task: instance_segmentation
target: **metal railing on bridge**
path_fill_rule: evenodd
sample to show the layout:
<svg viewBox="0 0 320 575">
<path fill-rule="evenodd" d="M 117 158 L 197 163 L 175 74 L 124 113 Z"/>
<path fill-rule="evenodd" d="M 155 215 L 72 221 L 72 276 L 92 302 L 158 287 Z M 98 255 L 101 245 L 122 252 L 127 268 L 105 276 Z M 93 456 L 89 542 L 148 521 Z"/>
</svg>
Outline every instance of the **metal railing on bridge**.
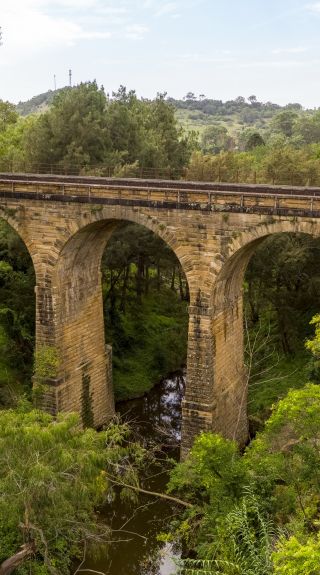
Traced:
<svg viewBox="0 0 320 575">
<path fill-rule="evenodd" d="M 28 163 L 11 161 L 6 158 L 0 158 L 0 172 L 13 174 L 22 173 L 75 176 L 90 176 L 112 178 L 130 178 L 164 180 L 174 180 L 208 182 L 221 182 L 251 184 L 302 186 L 320 186 L 320 177 L 315 179 L 315 173 L 310 169 L 303 172 L 289 171 L 285 174 L 281 170 L 278 174 L 274 169 L 272 176 L 260 173 L 253 169 L 236 166 L 231 168 L 218 162 L 213 165 L 192 165 L 182 168 L 160 168 L 139 166 L 138 164 L 127 164 L 119 166 L 113 166 L 102 164 L 91 165 L 85 164 L 57 163 Z"/>
</svg>

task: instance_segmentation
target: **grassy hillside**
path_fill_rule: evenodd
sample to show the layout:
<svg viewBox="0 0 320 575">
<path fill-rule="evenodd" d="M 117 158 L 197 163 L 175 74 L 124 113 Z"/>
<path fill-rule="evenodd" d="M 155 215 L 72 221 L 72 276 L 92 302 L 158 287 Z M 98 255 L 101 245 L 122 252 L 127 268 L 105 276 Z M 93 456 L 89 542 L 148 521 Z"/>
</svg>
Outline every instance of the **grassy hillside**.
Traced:
<svg viewBox="0 0 320 575">
<path fill-rule="evenodd" d="M 215 114 L 206 114 L 199 110 L 190 110 L 180 108 L 176 110 L 176 117 L 180 125 L 187 131 L 195 131 L 201 134 L 207 126 L 218 125 L 225 127 L 231 136 L 235 137 L 241 130 L 249 127 L 257 130 L 262 134 L 269 126 L 271 120 L 275 114 L 269 115 L 269 117 L 263 117 L 255 119 L 255 121 L 248 123 L 242 119 L 240 114 L 236 112 L 227 116 L 223 116 Z"/>
<path fill-rule="evenodd" d="M 197 98 L 192 95 L 192 97 L 181 100 L 174 99 L 169 97 L 168 100 L 176 109 L 176 116 L 179 123 L 182 127 L 188 131 L 195 131 L 201 133 L 208 126 L 217 124 L 225 127 L 229 133 L 233 137 L 243 129 L 250 127 L 256 129 L 262 134 L 268 127 L 273 117 L 281 110 L 293 110 L 302 114 L 305 112 L 300 104 L 289 104 L 283 107 L 270 102 L 264 103 L 254 100 L 249 101 L 244 98 L 240 97 L 234 100 L 224 102 L 217 100 L 206 98 Z M 66 88 L 54 91 L 50 90 L 47 92 L 38 95 L 25 102 L 19 102 L 16 108 L 20 115 L 25 116 L 34 113 L 39 113 L 47 109 L 50 105 L 55 95 Z"/>
<path fill-rule="evenodd" d="M 255 100 L 251 102 L 240 97 L 236 99 L 224 102 L 218 100 L 193 98 L 181 100 L 169 99 L 176 109 L 176 116 L 179 123 L 188 131 L 194 130 L 201 134 L 206 127 L 213 125 L 217 125 L 222 126 L 227 129 L 230 136 L 234 137 L 244 129 L 249 128 L 259 131 L 261 135 L 269 128 L 271 122 L 275 115 L 284 110 L 291 110 L 300 114 L 308 113 L 311 111 L 305 111 L 300 104 L 289 104 L 285 106 L 280 106 L 271 102 L 263 103 Z"/>
<path fill-rule="evenodd" d="M 29 100 L 24 102 L 19 102 L 16 107 L 18 113 L 22 116 L 26 116 L 30 114 L 36 113 L 40 113 L 44 111 L 49 107 L 52 102 L 55 95 L 62 91 L 64 88 L 54 91 L 50 90 L 44 93 L 35 96 Z"/>
</svg>

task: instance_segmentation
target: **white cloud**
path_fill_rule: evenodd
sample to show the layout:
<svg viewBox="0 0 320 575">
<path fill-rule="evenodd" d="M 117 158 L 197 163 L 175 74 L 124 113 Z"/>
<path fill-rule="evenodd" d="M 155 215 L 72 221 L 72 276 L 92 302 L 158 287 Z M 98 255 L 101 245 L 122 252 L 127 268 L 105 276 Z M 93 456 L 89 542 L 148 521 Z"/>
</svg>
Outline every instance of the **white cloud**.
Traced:
<svg viewBox="0 0 320 575">
<path fill-rule="evenodd" d="M 198 63 L 227 64 L 231 63 L 236 62 L 235 58 L 227 54 L 232 54 L 228 51 L 229 52 L 222 51 L 220 56 L 219 54 L 210 56 L 209 54 L 200 54 L 196 53 L 186 54 L 182 54 L 179 58 L 179 62 L 192 63 Z"/>
<path fill-rule="evenodd" d="M 164 2 L 161 6 L 156 9 L 155 16 L 157 17 L 168 16 L 175 17 L 179 16 L 179 12 L 177 3 L 175 2 Z"/>
<path fill-rule="evenodd" d="M 256 61 L 252 60 L 254 61 L 243 62 L 239 64 L 239 68 L 275 68 L 273 69 L 282 68 L 299 68 L 310 67 L 319 63 L 318 60 L 307 61 L 291 60 L 266 60 Z"/>
<path fill-rule="evenodd" d="M 139 40 L 143 39 L 145 35 L 148 31 L 148 28 L 144 26 L 136 25 L 130 25 L 132 26 L 127 26 L 125 32 L 125 37 L 135 40 Z"/>
<path fill-rule="evenodd" d="M 43 12 L 32 7 L 22 7 L 18 13 L 13 9 L 2 10 L 1 20 L 3 35 L 3 49 L 5 53 L 12 54 L 21 55 L 41 49 L 47 46 L 70 44 L 83 36 L 84 32 L 77 23 L 60 18 L 54 18 Z M 28 2 L 29 6 L 32 3 Z"/>
<path fill-rule="evenodd" d="M 306 5 L 306 9 L 309 11 L 316 13 L 320 13 L 320 2 L 316 2 L 311 4 Z"/>
<path fill-rule="evenodd" d="M 129 11 L 127 7 L 123 6 L 117 6 L 119 7 L 111 6 L 99 6 L 98 10 L 97 10 L 99 14 L 106 16 L 115 16 L 120 17 L 129 14 Z"/>
<path fill-rule="evenodd" d="M 298 46 L 297 47 L 285 48 L 272 49 L 272 54 L 278 55 L 283 54 L 298 54 L 303 53 L 308 51 L 308 47 Z"/>
<path fill-rule="evenodd" d="M 146 27 L 133 21 L 135 0 L 111 0 L 107 2 L 103 0 L 1 0 L 1 23 L 3 38 L 0 57 L 0 65 L 9 65 L 46 50 L 59 49 L 76 44 L 81 41 L 104 40 L 114 37 L 122 37 L 133 40 L 142 39 L 147 31 Z"/>
</svg>

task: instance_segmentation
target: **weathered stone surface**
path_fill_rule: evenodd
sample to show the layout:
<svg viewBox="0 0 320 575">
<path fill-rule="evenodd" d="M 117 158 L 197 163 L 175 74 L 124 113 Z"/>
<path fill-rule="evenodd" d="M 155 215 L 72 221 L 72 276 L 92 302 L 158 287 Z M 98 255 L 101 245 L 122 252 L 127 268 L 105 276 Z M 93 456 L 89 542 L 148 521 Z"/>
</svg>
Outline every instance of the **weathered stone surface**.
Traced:
<svg viewBox="0 0 320 575">
<path fill-rule="evenodd" d="M 247 437 L 246 395 L 247 384 L 243 361 L 242 283 L 247 264 L 258 244 L 271 234 L 283 232 L 301 232 L 316 236 L 320 233 L 320 190 L 215 184 L 190 184 L 183 182 L 122 181 L 41 176 L 4 176 L 0 177 L 0 216 L 14 228 L 26 244 L 34 264 L 36 275 L 36 343 L 38 350 L 43 346 L 55 346 L 60 356 L 59 374 L 48 385 L 44 406 L 53 413 L 63 410 L 80 412 L 85 425 L 101 426 L 115 413 L 112 386 L 111 349 L 105 347 L 100 267 L 102 253 L 114 229 L 123 221 L 136 222 L 151 230 L 163 239 L 177 255 L 188 280 L 190 296 L 186 395 L 183 404 L 183 426 L 182 453 L 186 452 L 196 434 L 203 430 L 214 430 L 243 444 Z"/>
</svg>

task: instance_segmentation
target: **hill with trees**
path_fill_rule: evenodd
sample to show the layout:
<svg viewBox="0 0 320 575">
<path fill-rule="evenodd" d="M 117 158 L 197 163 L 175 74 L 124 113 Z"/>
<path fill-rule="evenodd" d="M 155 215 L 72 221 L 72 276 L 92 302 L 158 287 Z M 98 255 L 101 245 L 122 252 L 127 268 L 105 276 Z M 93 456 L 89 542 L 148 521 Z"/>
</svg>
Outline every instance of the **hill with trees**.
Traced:
<svg viewBox="0 0 320 575">
<path fill-rule="evenodd" d="M 237 145 L 240 134 L 247 129 L 258 131 L 262 135 L 267 132 L 274 117 L 281 111 L 292 112 L 287 117 L 294 116 L 312 115 L 315 110 L 305 110 L 300 103 L 288 103 L 284 107 L 272 102 L 260 102 L 254 94 L 247 98 L 240 96 L 232 100 L 224 101 L 207 97 L 202 94 L 198 96 L 189 91 L 183 99 L 177 99 L 164 95 L 167 102 L 173 106 L 178 124 L 182 126 L 185 130 L 198 132 L 200 136 L 211 126 L 220 134 L 220 148 L 226 146 L 231 150 Z M 20 116 L 25 116 L 46 111 L 51 106 L 55 96 L 70 88 L 66 87 L 55 91 L 50 90 L 44 93 L 35 96 L 29 100 L 17 103 L 16 110 Z M 209 130 L 204 140 L 208 139 Z"/>
<path fill-rule="evenodd" d="M 48 171 L 81 174 L 183 178 L 197 180 L 304 185 L 320 185 L 320 109 L 305 110 L 297 103 L 280 106 L 271 102 L 261 103 L 254 95 L 224 102 L 189 93 L 180 101 L 159 93 L 155 100 L 139 99 L 133 91 L 128 91 L 122 86 L 110 96 L 93 81 L 71 88 L 67 87 L 55 92 L 49 91 L 15 107 L 7 102 L 0 102 L 0 170 L 5 171 Z"/>
</svg>

